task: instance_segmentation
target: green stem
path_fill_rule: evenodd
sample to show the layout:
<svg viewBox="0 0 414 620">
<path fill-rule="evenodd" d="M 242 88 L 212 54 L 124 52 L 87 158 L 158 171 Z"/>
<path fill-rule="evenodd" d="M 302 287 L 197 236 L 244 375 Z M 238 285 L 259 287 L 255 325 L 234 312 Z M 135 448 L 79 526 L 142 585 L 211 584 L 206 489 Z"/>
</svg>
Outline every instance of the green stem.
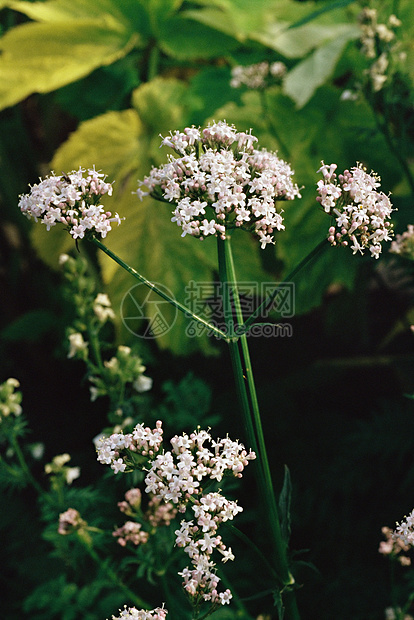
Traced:
<svg viewBox="0 0 414 620">
<path fill-rule="evenodd" d="M 257 556 L 258 556 L 269 571 L 275 580 L 278 580 L 278 576 L 269 562 L 265 556 L 253 541 L 243 532 L 233 525 L 229 523 L 227 523 L 228 528 L 230 528 L 234 535 L 235 535 L 253 550 Z"/>
<path fill-rule="evenodd" d="M 37 481 L 33 476 L 27 464 L 24 456 L 17 439 L 14 435 L 11 439 L 12 446 L 16 455 L 20 465 L 27 479 L 37 492 L 40 496 L 49 498 L 43 489 Z"/>
<path fill-rule="evenodd" d="M 366 96 L 366 100 L 371 107 L 377 127 L 382 133 L 391 151 L 399 163 L 405 175 L 413 195 L 414 193 L 414 177 L 406 160 L 402 154 L 402 149 L 395 142 L 389 128 L 386 118 L 381 119 L 381 117 L 375 108 L 373 102 Z"/>
<path fill-rule="evenodd" d="M 186 317 L 191 318 L 206 327 L 217 336 L 226 341 L 228 341 L 226 334 L 221 330 L 212 325 L 194 313 L 182 304 L 169 296 L 163 291 L 140 274 L 126 263 L 99 240 L 95 237 L 91 237 L 88 239 L 131 275 L 153 291 L 183 313 Z"/>
<path fill-rule="evenodd" d="M 269 114 L 269 109 L 266 98 L 266 93 L 264 89 L 259 91 L 263 113 L 264 119 L 268 126 L 269 131 L 273 134 L 277 141 L 279 145 L 279 152 L 281 151 L 284 158 L 291 159 L 290 151 L 286 144 L 282 139 L 278 131 Z"/>
<path fill-rule="evenodd" d="M 118 588 L 124 592 L 124 593 L 133 604 L 143 609 L 151 609 L 151 605 L 150 605 L 134 593 L 118 576 L 109 566 L 104 564 L 99 556 L 93 548 L 80 537 L 78 539 L 82 541 L 90 556 L 105 573 L 112 583 Z"/>
<path fill-rule="evenodd" d="M 88 335 L 90 347 L 96 364 L 101 374 L 105 371 L 102 359 L 100 348 L 99 338 L 97 336 L 96 330 L 89 324 L 87 328 Z"/>
<path fill-rule="evenodd" d="M 301 260 L 291 272 L 287 275 L 285 280 L 275 288 L 273 292 L 267 297 L 245 321 L 239 325 L 236 330 L 236 334 L 239 335 L 247 332 L 249 328 L 257 317 L 258 317 L 263 309 L 268 310 L 270 309 L 278 293 L 282 289 L 284 285 L 292 280 L 300 270 L 304 268 L 308 263 L 320 253 L 323 248 L 327 246 L 327 242 L 325 238 L 306 256 Z"/>
<path fill-rule="evenodd" d="M 274 550 L 274 558 L 275 568 L 279 578 L 279 585 L 284 586 L 293 585 L 294 579 L 289 570 L 286 552 L 286 544 L 282 536 L 278 512 L 267 454 L 251 363 L 246 334 L 243 334 L 240 339 L 241 364 L 244 370 L 243 383 L 240 376 L 236 376 L 236 385 L 240 393 L 239 394 L 248 428 L 253 428 L 257 447 L 257 454 L 260 466 L 258 481 L 263 503 L 266 509 Z M 228 236 L 224 241 L 219 238 L 218 243 L 219 265 L 222 264 L 220 277 L 226 276 L 231 287 L 234 307 L 238 325 L 243 325 L 243 317 L 237 287 L 237 282 L 231 248 L 231 240 Z M 237 367 L 236 372 L 240 372 Z"/>
</svg>

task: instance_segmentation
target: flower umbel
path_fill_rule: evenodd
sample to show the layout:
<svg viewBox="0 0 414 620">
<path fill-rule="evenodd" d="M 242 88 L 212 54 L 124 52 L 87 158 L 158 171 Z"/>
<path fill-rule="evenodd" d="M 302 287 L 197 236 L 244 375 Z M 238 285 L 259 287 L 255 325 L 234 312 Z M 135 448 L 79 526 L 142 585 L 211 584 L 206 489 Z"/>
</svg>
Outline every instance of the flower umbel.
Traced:
<svg viewBox="0 0 414 620">
<path fill-rule="evenodd" d="M 325 212 L 335 218 L 335 225 L 329 228 L 328 241 L 333 245 L 350 246 L 354 254 L 359 251 L 362 255 L 368 249 L 373 257 L 378 259 L 382 249 L 381 242 L 391 240 L 393 232 L 392 225 L 389 221 L 393 209 L 389 197 L 382 192 L 376 191 L 380 184 L 380 177 L 374 173 L 368 174 L 361 164 L 337 176 L 335 172 L 336 164 L 327 165 L 323 163 L 318 172 L 322 172 L 324 178 L 317 183 L 319 195 L 316 200 L 323 206 Z"/>
<path fill-rule="evenodd" d="M 31 187 L 31 192 L 20 196 L 19 207 L 25 216 L 45 224 L 48 231 L 58 223 L 65 225 L 74 239 L 82 239 L 88 231 L 92 231 L 104 238 L 111 229 L 111 223 L 116 222 L 120 225 L 121 219 L 117 213 L 112 217 L 111 212 L 105 211 L 103 206 L 99 204 L 101 197 L 106 194 L 112 195 L 112 184 L 105 182 L 105 175 L 93 169 L 85 170 L 79 167 L 79 170 L 58 176 L 52 174 Z"/>
<path fill-rule="evenodd" d="M 162 607 L 149 611 L 143 610 L 139 610 L 134 607 L 128 608 L 125 606 L 124 610 L 120 611 L 120 616 L 112 616 L 112 620 L 165 620 L 167 615 L 168 611 Z"/>
<path fill-rule="evenodd" d="M 278 158 L 275 153 L 261 149 L 254 149 L 253 145 L 258 139 L 250 133 L 238 132 L 234 126 L 221 121 L 210 125 L 203 129 L 188 126 L 183 132 L 176 131 L 163 139 L 162 144 L 173 148 L 178 157 L 170 157 L 169 163 L 151 170 L 150 174 L 142 180 L 136 194 L 141 198 L 149 194 L 156 199 L 174 204 L 172 221 L 182 228 L 182 237 L 187 234 L 203 239 L 210 235 L 225 238 L 229 231 L 239 228 L 252 232 L 259 238 L 262 247 L 274 243 L 273 232 L 284 228 L 281 210 L 276 210 L 276 200 L 292 200 L 300 195 L 298 186 L 292 182 L 293 172 L 288 163 Z M 140 186 L 146 186 L 149 191 L 143 191 Z"/>
</svg>

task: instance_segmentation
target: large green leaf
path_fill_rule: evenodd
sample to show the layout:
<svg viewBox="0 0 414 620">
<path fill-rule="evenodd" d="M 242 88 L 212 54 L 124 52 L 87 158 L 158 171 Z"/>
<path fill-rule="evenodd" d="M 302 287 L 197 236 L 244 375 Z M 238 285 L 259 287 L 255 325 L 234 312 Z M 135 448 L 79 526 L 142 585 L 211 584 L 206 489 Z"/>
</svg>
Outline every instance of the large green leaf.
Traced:
<svg viewBox="0 0 414 620">
<path fill-rule="evenodd" d="M 143 23 L 146 19 L 146 13 L 138 0 L 101 0 L 97 2 L 93 0 L 51 0 L 44 2 L 29 2 L 16 0 L 11 2 L 9 0 L 8 5 L 15 10 L 23 13 L 31 19 L 36 21 L 48 23 L 66 23 L 69 21 L 83 19 L 112 20 L 129 28 L 133 27 L 141 32 Z"/>
<path fill-rule="evenodd" d="M 326 43 L 343 37 L 348 39 L 358 36 L 358 29 L 356 25 L 344 23 L 337 23 L 338 17 L 336 17 L 336 23 L 319 23 L 319 21 L 310 22 L 296 28 L 290 28 L 288 23 L 269 23 L 264 31 L 256 33 L 251 37 L 288 58 L 301 58 L 312 50 Z"/>
<path fill-rule="evenodd" d="M 72 20 L 58 21 L 51 23 L 28 23 L 18 26 L 7 32 L 0 41 L 0 109 L 13 105 L 34 92 L 42 93 L 49 92 L 84 77 L 98 67 L 110 64 L 126 55 L 139 40 L 139 35 L 130 28 L 107 14 L 102 14 L 100 18 L 87 18 Z"/>
<path fill-rule="evenodd" d="M 181 60 L 198 59 L 207 59 L 225 55 L 235 48 L 238 44 L 237 40 L 232 36 L 222 33 L 203 24 L 189 19 L 187 14 L 183 13 L 172 17 L 160 24 L 158 43 L 162 50 L 167 54 Z"/>
<path fill-rule="evenodd" d="M 303 107 L 315 93 L 316 89 L 326 83 L 333 73 L 336 65 L 342 53 L 350 38 L 355 38 L 357 35 L 353 28 L 319 48 L 304 60 L 297 64 L 294 68 L 290 70 L 284 81 L 284 92 L 290 96 L 296 103 L 298 108 Z"/>
</svg>

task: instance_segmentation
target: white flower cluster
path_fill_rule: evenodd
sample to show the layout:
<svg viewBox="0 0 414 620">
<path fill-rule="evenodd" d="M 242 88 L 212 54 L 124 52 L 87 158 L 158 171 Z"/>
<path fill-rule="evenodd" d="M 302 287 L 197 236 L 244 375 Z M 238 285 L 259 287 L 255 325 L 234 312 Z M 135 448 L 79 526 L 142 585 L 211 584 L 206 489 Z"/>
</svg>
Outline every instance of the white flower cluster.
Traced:
<svg viewBox="0 0 414 620">
<path fill-rule="evenodd" d="M 146 492 L 168 504 L 176 505 L 179 511 L 184 513 L 190 501 L 194 516 L 193 520 L 181 522 L 181 527 L 176 532 L 176 544 L 184 549 L 191 559 L 193 567 L 184 569 L 180 574 L 183 578 L 184 587 L 196 604 L 202 601 L 209 601 L 213 606 L 230 603 L 231 591 L 217 592 L 218 578 L 215 571 L 215 564 L 210 557 L 214 549 L 221 553 L 223 562 L 234 559 L 231 549 L 227 549 L 216 530 L 221 523 L 234 518 L 242 509 L 236 502 L 228 500 L 219 493 L 203 493 L 202 479 L 221 481 L 225 475 L 240 477 L 248 462 L 256 458 L 254 452 L 247 452 L 243 445 L 228 438 L 214 440 L 207 431 L 198 429 L 189 435 L 184 433 L 171 439 L 172 451 L 161 450 L 162 434 L 162 423 L 158 421 L 153 432 L 140 423 L 130 435 L 116 434 L 101 441 L 98 447 L 98 461 L 112 466 L 116 473 L 133 467 L 132 453 L 146 457 Z"/>
<path fill-rule="evenodd" d="M 404 544 L 407 545 L 414 546 L 414 509 L 409 515 L 404 518 L 406 519 L 399 524 L 397 522 L 397 526 L 394 532 L 394 539 L 401 539 Z"/>
<path fill-rule="evenodd" d="M 182 237 L 187 234 L 203 239 L 209 235 L 225 237 L 228 230 L 241 228 L 257 235 L 263 248 L 270 243 L 274 243 L 273 231 L 284 229 L 283 218 L 274 203 L 278 200 L 291 200 L 300 196 L 298 186 L 292 182 L 293 171 L 289 165 L 272 152 L 254 149 L 253 145 L 258 139 L 250 133 L 237 132 L 235 127 L 222 120 L 201 130 L 193 126 L 185 128 L 184 132 L 178 131 L 163 139 L 162 145 L 166 145 L 175 150 L 179 157 L 171 157 L 168 163 L 158 168 L 153 168 L 148 176 L 141 182 L 136 194 L 141 198 L 146 195 L 175 204 L 172 220 L 182 228 Z M 143 184 L 149 191 L 141 190 Z"/>
<path fill-rule="evenodd" d="M 390 252 L 403 256 L 410 259 L 414 259 L 414 225 L 410 224 L 405 231 L 401 234 L 397 234 L 394 241 L 391 243 Z"/>
<path fill-rule="evenodd" d="M 226 548 L 217 532 L 218 526 L 223 522 L 233 519 L 242 509 L 236 502 L 228 500 L 219 493 L 209 493 L 204 496 L 192 506 L 196 522 L 182 520 L 180 529 L 176 531 L 176 544 L 184 549 L 191 559 L 193 569 L 185 568 L 180 574 L 184 579 L 183 584 L 186 591 L 196 600 L 211 601 L 212 605 L 229 603 L 232 596 L 229 589 L 220 593 L 216 592 L 219 579 L 214 569 L 215 565 L 210 558 L 215 548 L 223 555 L 222 561 L 235 560 L 231 548 Z"/>
<path fill-rule="evenodd" d="M 149 611 L 143 610 L 139 610 L 134 607 L 128 608 L 125 606 L 124 610 L 120 611 L 120 616 L 112 616 L 112 620 L 165 620 L 168 612 L 165 608 L 157 608 L 153 610 Z"/>
<path fill-rule="evenodd" d="M 105 175 L 93 169 L 86 170 L 80 169 L 57 177 L 53 173 L 32 187 L 30 193 L 20 196 L 19 207 L 25 216 L 45 224 L 48 231 L 59 222 L 65 225 L 74 239 L 82 239 L 88 230 L 100 234 L 103 239 L 111 229 L 111 223 L 116 222 L 120 225 L 121 219 L 117 213 L 113 217 L 109 211 L 104 211 L 104 207 L 98 203 L 104 194 L 112 195 L 112 184 L 105 182 Z"/>
<path fill-rule="evenodd" d="M 22 411 L 21 403 L 22 399 L 22 393 L 14 390 L 20 386 L 19 381 L 14 378 L 10 378 L 0 385 L 0 423 L 11 415 L 17 417 L 21 415 Z"/>
<path fill-rule="evenodd" d="M 234 88 L 238 88 L 244 85 L 245 86 L 250 89 L 259 89 L 264 88 L 277 80 L 283 78 L 286 72 L 286 65 L 282 62 L 278 61 L 271 63 L 264 61 L 263 62 L 242 66 L 243 65 L 238 65 L 232 68 L 230 85 Z"/>
<path fill-rule="evenodd" d="M 132 433 L 126 434 L 122 433 L 114 433 L 110 437 L 100 439 L 97 449 L 98 456 L 97 458 L 100 463 L 110 465 L 115 473 L 123 472 L 132 466 L 131 455 L 135 454 L 152 459 L 159 451 L 161 447 L 163 433 L 162 424 L 159 420 L 156 424 L 156 428 L 152 430 L 142 424 L 136 425 Z"/>
<path fill-rule="evenodd" d="M 382 250 L 381 242 L 391 240 L 392 232 L 392 226 L 389 221 L 393 209 L 389 197 L 376 189 L 380 186 L 380 179 L 375 173 L 368 174 L 361 164 L 339 175 L 337 180 L 335 172 L 337 164 L 325 165 L 322 161 L 322 167 L 317 171 L 322 173 L 324 178 L 317 183 L 319 195 L 316 200 L 323 206 L 324 211 L 335 218 L 335 225 L 329 228 L 328 241 L 333 245 L 350 246 L 354 254 L 359 251 L 362 255 L 367 248 L 373 257 L 378 258 Z"/>
</svg>

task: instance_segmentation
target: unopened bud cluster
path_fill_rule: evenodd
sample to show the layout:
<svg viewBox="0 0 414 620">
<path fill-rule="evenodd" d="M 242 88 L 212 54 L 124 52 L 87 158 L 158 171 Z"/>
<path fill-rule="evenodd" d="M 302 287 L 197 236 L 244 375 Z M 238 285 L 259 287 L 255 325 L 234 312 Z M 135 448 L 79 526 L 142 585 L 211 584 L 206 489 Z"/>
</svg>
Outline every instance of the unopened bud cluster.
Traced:
<svg viewBox="0 0 414 620">
<path fill-rule="evenodd" d="M 243 86 L 253 90 L 266 88 L 266 87 L 278 82 L 283 78 L 286 73 L 286 65 L 282 62 L 278 61 L 271 63 L 264 61 L 263 62 L 242 66 L 243 65 L 238 65 L 232 68 L 230 85 L 234 88 L 239 88 Z"/>
<path fill-rule="evenodd" d="M 121 219 L 118 214 L 114 216 L 99 203 L 104 194 L 112 195 L 112 184 L 105 182 L 105 175 L 93 169 L 85 170 L 79 167 L 79 170 L 58 176 L 52 174 L 31 187 L 31 192 L 20 196 L 19 207 L 22 213 L 30 219 L 39 220 L 45 225 L 47 230 L 59 223 L 65 225 L 74 239 L 82 239 L 88 231 L 99 234 L 103 239 L 111 229 L 111 223 L 116 222 L 119 226 Z"/>
<path fill-rule="evenodd" d="M 354 254 L 358 252 L 362 254 L 368 249 L 372 256 L 378 259 L 382 249 L 381 242 L 391 240 L 392 234 L 392 226 L 389 220 L 393 209 L 389 197 L 382 192 L 376 191 L 380 184 L 380 177 L 374 173 L 368 174 L 361 164 L 337 176 L 335 172 L 337 164 L 325 165 L 322 161 L 322 167 L 317 171 L 322 173 L 323 177 L 317 184 L 319 195 L 317 199 L 327 213 L 335 219 L 335 225 L 329 228 L 328 241 L 333 245 L 350 246 Z"/>
<path fill-rule="evenodd" d="M 128 516 L 135 518 L 135 521 L 127 521 L 122 527 L 118 528 L 113 532 L 113 536 L 118 538 L 118 543 L 124 547 L 129 541 L 136 546 L 147 543 L 150 535 L 155 534 L 158 527 L 164 526 L 168 526 L 175 517 L 177 513 L 177 509 L 171 502 L 165 503 L 158 497 L 152 497 L 149 502 L 146 512 L 142 514 L 141 507 L 141 491 L 137 488 L 132 488 L 125 493 L 125 500 L 118 503 L 119 509 Z M 146 530 L 142 529 L 144 524 L 146 525 Z"/>
<path fill-rule="evenodd" d="M 258 139 L 250 133 L 238 132 L 234 126 L 221 121 L 210 125 L 203 129 L 188 126 L 183 132 L 176 131 L 163 139 L 162 144 L 171 147 L 179 157 L 170 157 L 169 162 L 158 168 L 153 168 L 140 184 L 137 194 L 140 198 L 147 195 L 175 205 L 172 219 L 182 230 L 182 237 L 188 234 L 201 239 L 210 236 L 218 236 L 224 239 L 228 231 L 239 227 L 258 236 L 262 248 L 274 243 L 273 232 L 284 228 L 281 212 L 276 209 L 276 201 L 293 199 L 301 196 L 298 187 L 292 181 L 293 172 L 288 163 L 278 158 L 276 154 L 263 149 L 257 150 L 253 146 Z M 148 191 L 140 189 L 144 184 Z"/>
<path fill-rule="evenodd" d="M 22 399 L 22 393 L 15 390 L 20 386 L 18 379 L 10 378 L 0 385 L 0 423 L 10 417 L 17 417 L 21 415 L 22 411 L 21 403 Z"/>
<path fill-rule="evenodd" d="M 401 25 L 401 21 L 393 14 L 388 17 L 387 23 L 379 23 L 378 18 L 378 13 L 376 9 L 365 7 L 359 17 L 361 32 L 361 51 L 366 57 L 374 61 L 370 67 L 366 72 L 369 77 L 373 92 L 379 92 L 383 87 L 387 80 L 387 72 L 390 62 L 390 55 L 394 51 L 395 43 L 395 28 Z"/>
<path fill-rule="evenodd" d="M 414 225 L 410 224 L 405 231 L 401 234 L 396 234 L 395 240 L 391 243 L 390 252 L 391 252 L 412 260 L 414 259 Z"/>
<path fill-rule="evenodd" d="M 384 526 L 381 530 L 386 540 L 380 542 L 379 548 L 378 550 L 380 554 L 394 558 L 403 566 L 411 566 L 411 558 L 405 554 L 410 550 L 410 546 L 407 544 L 388 527 Z"/>
</svg>

